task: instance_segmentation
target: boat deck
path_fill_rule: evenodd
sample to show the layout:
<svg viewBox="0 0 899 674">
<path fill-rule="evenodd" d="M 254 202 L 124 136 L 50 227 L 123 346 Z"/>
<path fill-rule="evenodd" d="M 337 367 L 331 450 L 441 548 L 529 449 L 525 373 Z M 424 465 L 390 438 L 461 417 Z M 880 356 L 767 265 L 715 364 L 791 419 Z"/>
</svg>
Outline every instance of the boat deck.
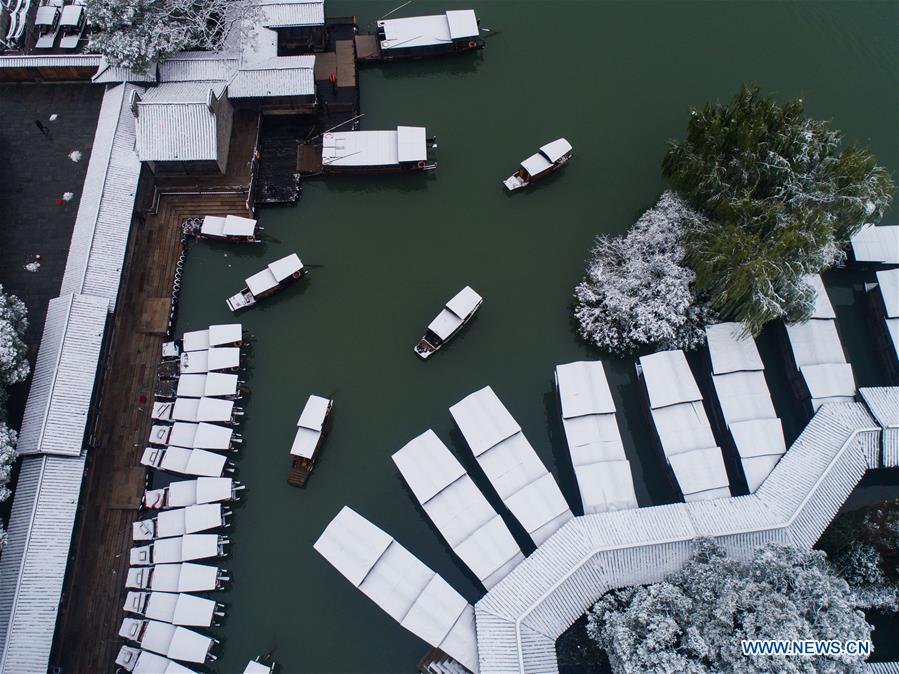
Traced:
<svg viewBox="0 0 899 674">
<path fill-rule="evenodd" d="M 80 509 L 65 592 L 63 596 L 51 663 L 71 672 L 108 672 L 122 640 L 117 636 L 124 596 L 124 582 L 131 544 L 131 523 L 138 517 L 138 506 L 145 482 L 145 468 L 138 464 L 150 422 L 156 371 L 163 336 L 159 333 L 161 306 L 170 299 L 175 268 L 181 250 L 180 225 L 184 218 L 209 214 L 244 214 L 246 193 L 160 196 L 156 212 L 146 215 L 143 225 L 132 228 L 118 309 L 114 319 L 92 432 Z M 221 176 L 219 185 L 210 182 L 209 190 L 224 190 L 228 176 Z"/>
<path fill-rule="evenodd" d="M 300 487 L 304 486 L 310 475 L 314 464 L 307 462 L 296 460 L 292 460 L 287 480 L 289 485 Z"/>
<path fill-rule="evenodd" d="M 299 144 L 297 147 L 296 168 L 298 173 L 302 175 L 315 175 L 322 172 L 322 146 L 313 144 Z"/>
<path fill-rule="evenodd" d="M 366 34 L 357 34 L 355 37 L 355 44 L 357 59 L 359 61 L 377 61 L 381 59 L 381 54 L 378 40 L 376 35 L 372 33 Z"/>
</svg>

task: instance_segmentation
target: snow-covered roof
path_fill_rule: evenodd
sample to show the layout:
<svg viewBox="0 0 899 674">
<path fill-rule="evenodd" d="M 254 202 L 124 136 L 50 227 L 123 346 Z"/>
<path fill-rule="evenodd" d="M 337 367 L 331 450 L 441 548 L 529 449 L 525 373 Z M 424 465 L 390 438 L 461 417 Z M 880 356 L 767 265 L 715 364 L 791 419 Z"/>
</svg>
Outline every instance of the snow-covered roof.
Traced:
<svg viewBox="0 0 899 674">
<path fill-rule="evenodd" d="M 104 94 L 69 249 L 60 294 L 81 293 L 106 298 L 109 302 L 109 310 L 113 311 L 116 304 L 141 168 L 141 164 L 135 151 L 135 119 L 129 108 L 129 98 L 132 91 L 143 91 L 131 85 L 120 85 L 108 88 Z"/>
<path fill-rule="evenodd" d="M 678 484 L 686 502 L 730 497 L 729 483 L 720 448 L 714 446 L 684 452 L 668 457 L 669 462 L 675 475 Z"/>
<path fill-rule="evenodd" d="M 651 415 L 659 437 L 664 454 L 668 457 L 684 452 L 702 448 L 715 447 L 716 442 L 701 400 L 695 402 L 681 403 L 651 410 Z"/>
<path fill-rule="evenodd" d="M 254 296 L 262 294 L 274 288 L 280 283 L 294 274 L 302 271 L 304 265 L 297 254 L 293 253 L 271 263 L 263 270 L 245 280 L 247 287 Z"/>
<path fill-rule="evenodd" d="M 99 66 L 102 61 L 102 57 L 98 55 L 86 54 L 32 54 L 24 55 L 0 56 L 0 69 L 9 68 L 41 68 L 63 67 L 90 68 Z"/>
<path fill-rule="evenodd" d="M 824 363 L 820 364 L 802 366 L 801 371 L 815 408 L 829 398 L 840 398 L 844 401 L 852 401 L 856 392 L 856 386 L 851 365 L 847 363 Z"/>
<path fill-rule="evenodd" d="M 308 398 L 297 424 L 297 430 L 290 451 L 291 455 L 307 458 L 312 458 L 321 438 L 323 425 L 332 401 L 328 399 L 313 395 Z"/>
<path fill-rule="evenodd" d="M 887 270 L 877 272 L 876 276 L 879 289 L 883 302 L 887 318 L 895 318 L 899 317 L 899 268 L 896 269 Z"/>
<path fill-rule="evenodd" d="M 538 545 L 573 516 L 552 475 L 545 467 L 515 421 L 489 386 L 471 394 L 450 408 L 451 414 L 488 479 L 507 507 Z"/>
<path fill-rule="evenodd" d="M 206 374 L 212 371 L 233 369 L 240 366 L 240 347 L 211 347 L 206 350 L 183 352 L 180 358 L 182 375 L 187 374 Z"/>
<path fill-rule="evenodd" d="M 220 454 L 200 449 L 188 449 L 181 447 L 173 446 L 167 448 L 149 447 L 145 449 L 141 464 L 162 469 L 170 472 L 201 477 L 221 477 L 224 470 L 227 458 Z"/>
<path fill-rule="evenodd" d="M 7 528 L 8 537 L 0 561 L 0 671 L 12 674 L 28 674 L 47 671 L 55 626 L 69 554 L 85 462 L 84 456 L 44 456 L 25 456 L 21 461 Z"/>
<path fill-rule="evenodd" d="M 207 328 L 201 330 L 185 332 L 182 339 L 182 352 L 203 351 L 209 349 L 209 332 Z M 207 220 L 211 216 L 207 216 Z"/>
<path fill-rule="evenodd" d="M 530 176 L 534 176 L 552 167 L 552 165 L 543 154 L 538 152 L 530 156 L 521 162 L 521 166 Z"/>
<path fill-rule="evenodd" d="M 43 5 L 38 8 L 34 22 L 35 26 L 50 26 L 54 25 L 59 10 L 56 6 Z"/>
<path fill-rule="evenodd" d="M 159 64 L 159 82 L 226 81 L 230 80 L 239 65 L 239 57 L 236 53 L 196 51 L 187 51 L 174 54 Z"/>
<path fill-rule="evenodd" d="M 542 146 L 539 149 L 542 154 L 551 162 L 555 163 L 559 159 L 572 150 L 571 144 L 564 138 L 560 138 Z"/>
<path fill-rule="evenodd" d="M 161 490 L 153 490 L 145 495 L 145 502 L 149 501 L 148 494 L 154 494 L 158 491 L 163 491 L 167 498 L 166 508 L 176 508 L 208 503 L 212 503 L 229 500 L 233 497 L 233 482 L 230 478 L 214 477 L 200 477 L 195 480 L 178 481 L 173 482 Z M 158 508 L 163 507 L 155 501 L 146 503 L 148 508 Z"/>
<path fill-rule="evenodd" d="M 726 424 L 762 418 L 774 418 L 776 415 L 764 375 L 761 371 L 744 371 L 714 376 L 713 383 L 723 415 Z"/>
<path fill-rule="evenodd" d="M 377 22 L 378 29 L 383 29 L 385 38 L 380 44 L 382 50 L 422 47 L 449 43 L 453 41 L 477 37 L 479 33 L 477 19 L 473 10 L 452 10 L 440 15 L 423 16 L 381 20 Z"/>
<path fill-rule="evenodd" d="M 326 132 L 323 137 L 322 161 L 325 166 L 378 166 L 395 165 L 401 162 L 422 161 L 427 160 L 426 133 L 425 127 L 397 127 L 396 130 Z"/>
<path fill-rule="evenodd" d="M 799 368 L 808 365 L 813 365 L 829 363 L 842 363 L 846 362 L 836 326 L 835 321 L 829 320 L 812 319 L 803 323 L 790 324 L 786 325 L 787 334 L 794 361 Z"/>
<path fill-rule="evenodd" d="M 77 27 L 81 20 L 84 10 L 83 6 L 79 5 L 67 5 L 63 8 L 59 26 L 64 27 Z"/>
<path fill-rule="evenodd" d="M 806 282 L 810 284 L 815 292 L 815 306 L 811 318 L 816 319 L 832 319 L 836 316 L 820 274 L 814 274 L 805 276 Z"/>
<path fill-rule="evenodd" d="M 216 604 L 213 600 L 207 599 L 184 593 L 142 592 L 131 591 L 127 593 L 124 609 L 144 616 L 148 619 L 184 626 L 208 627 L 212 625 Z"/>
<path fill-rule="evenodd" d="M 223 216 L 212 216 L 208 215 L 203 218 L 200 233 L 206 236 L 218 237 L 239 236 L 252 237 L 255 233 L 257 221 L 253 219 L 233 215 Z"/>
<path fill-rule="evenodd" d="M 569 419 L 583 415 L 615 413 L 615 407 L 601 361 L 580 361 L 556 366 L 556 374 L 563 419 Z"/>
<path fill-rule="evenodd" d="M 255 660 L 249 660 L 242 674 L 273 674 L 273 667 L 267 666 Z"/>
<path fill-rule="evenodd" d="M 137 145 L 139 160 L 144 161 L 190 161 L 217 160 L 219 146 L 216 113 L 212 102 L 223 97 L 226 83 L 215 81 L 199 81 L 195 82 L 166 82 L 147 90 L 137 105 Z"/>
<path fill-rule="evenodd" d="M 108 302 L 105 298 L 71 294 L 50 300 L 17 445 L 17 452 L 23 455 L 44 453 L 78 456 L 81 451 L 108 314 Z"/>
<path fill-rule="evenodd" d="M 750 334 L 743 334 L 743 326 L 739 323 L 720 323 L 713 325 L 707 326 L 705 330 L 712 366 L 712 372 L 717 375 L 740 371 L 759 371 L 765 368 L 754 340 Z"/>
<path fill-rule="evenodd" d="M 344 507 L 329 524 L 314 545 L 315 549 L 351 582 L 404 627 L 423 640 L 439 648 L 471 670 L 477 672 L 478 662 L 473 610 L 466 600 L 438 575 L 387 534 L 348 507 Z"/>
<path fill-rule="evenodd" d="M 228 87 L 228 96 L 233 99 L 284 96 L 315 96 L 314 68 L 315 56 L 311 55 L 276 57 L 242 66 L 235 74 Z"/>
<path fill-rule="evenodd" d="M 218 324 L 209 326 L 209 345 L 213 347 L 236 344 L 242 342 L 243 338 L 243 331 L 242 324 L 238 323 L 232 323 L 230 324 Z M 228 218 L 233 218 L 240 221 L 247 220 L 255 225 L 256 221 L 236 216 L 228 216 Z"/>
<path fill-rule="evenodd" d="M 205 503 L 181 508 L 177 508 L 159 512 L 156 518 L 156 536 L 161 537 L 175 536 L 200 532 L 221 527 L 225 524 L 221 503 Z"/>
<path fill-rule="evenodd" d="M 859 389 L 859 393 L 865 404 L 881 426 L 885 429 L 892 429 L 899 428 L 899 396 L 895 387 L 864 387 Z"/>
<path fill-rule="evenodd" d="M 151 62 L 145 71 L 139 71 L 123 66 L 117 66 L 111 65 L 104 57 L 99 62 L 97 71 L 92 77 L 92 82 L 96 84 L 115 84 L 128 82 L 137 83 L 155 83 L 157 80 L 157 65 L 155 61 Z"/>
<path fill-rule="evenodd" d="M 172 427 L 167 444 L 181 447 L 205 449 L 213 449 L 224 450 L 229 449 L 233 436 L 233 429 L 209 423 L 198 423 L 176 422 Z"/>
<path fill-rule="evenodd" d="M 876 225 L 869 223 L 863 226 L 850 240 L 853 256 L 857 262 L 870 262 L 884 264 L 899 264 L 899 225 Z"/>
<path fill-rule="evenodd" d="M 441 339 L 445 340 L 451 336 L 454 331 L 460 327 L 471 313 L 476 310 L 482 300 L 481 296 L 467 285 L 449 301 L 434 320 L 429 324 L 428 328 Z"/>
<path fill-rule="evenodd" d="M 140 620 L 132 618 L 125 618 L 119 632 L 119 636 L 138 642 L 144 649 L 174 659 L 188 662 L 203 663 L 214 643 L 211 638 L 185 628 L 153 620 Z"/>
<path fill-rule="evenodd" d="M 702 400 L 702 395 L 699 390 L 685 357 L 683 351 L 663 351 L 640 357 L 639 361 L 649 398 L 651 408 L 655 409 L 671 405 Z"/>
<path fill-rule="evenodd" d="M 177 391 L 178 397 L 233 396 L 237 394 L 239 384 L 238 375 L 229 373 L 209 372 L 208 373 L 182 374 L 178 380 Z"/>
<path fill-rule="evenodd" d="M 205 592 L 217 589 L 220 570 L 214 566 L 191 563 L 180 564 L 162 564 L 149 567 L 130 567 L 126 579 L 126 588 L 139 589 L 150 589 L 154 591 L 169 592 Z"/>
<path fill-rule="evenodd" d="M 431 429 L 411 441 L 391 457 L 421 506 L 453 550 L 487 589 L 496 584 L 523 559 L 523 555 L 503 520 L 489 504 L 458 461 Z"/>
<path fill-rule="evenodd" d="M 324 0 L 254 0 L 254 4 L 258 7 L 261 16 L 258 22 L 262 25 L 271 28 L 278 28 L 325 25 Z"/>
</svg>

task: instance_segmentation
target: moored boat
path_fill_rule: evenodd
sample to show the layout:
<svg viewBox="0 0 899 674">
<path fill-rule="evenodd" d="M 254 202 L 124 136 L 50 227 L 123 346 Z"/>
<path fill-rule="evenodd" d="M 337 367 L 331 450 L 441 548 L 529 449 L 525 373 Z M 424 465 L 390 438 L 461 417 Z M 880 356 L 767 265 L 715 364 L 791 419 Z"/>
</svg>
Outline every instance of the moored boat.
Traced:
<svg viewBox="0 0 899 674">
<path fill-rule="evenodd" d="M 564 138 L 560 138 L 539 148 L 538 152 L 522 161 L 518 171 L 503 182 L 506 188 L 511 191 L 524 187 L 556 171 L 569 161 L 572 156 L 573 149 L 570 143 Z"/>
<path fill-rule="evenodd" d="M 293 253 L 267 265 L 265 269 L 244 280 L 247 286 L 226 301 L 228 307 L 234 312 L 254 305 L 258 300 L 273 294 L 291 282 L 301 278 L 305 272 L 304 265 L 296 253 Z"/>
<path fill-rule="evenodd" d="M 182 225 L 182 232 L 186 235 L 201 239 L 235 242 L 247 242 L 254 243 L 259 241 L 257 235 L 259 228 L 255 219 L 235 215 L 219 216 L 208 215 L 201 218 L 188 218 Z"/>
<path fill-rule="evenodd" d="M 450 300 L 446 304 L 442 311 L 429 325 L 424 335 L 414 348 L 415 352 L 424 359 L 436 352 L 468 322 L 482 303 L 482 297 L 470 287 L 466 286 Z"/>
<path fill-rule="evenodd" d="M 288 477 L 288 483 L 294 486 L 304 486 L 313 468 L 326 431 L 326 425 L 331 413 L 333 401 L 316 395 L 310 395 L 297 423 L 297 431 L 290 451 L 291 457 L 291 467 Z"/>
</svg>

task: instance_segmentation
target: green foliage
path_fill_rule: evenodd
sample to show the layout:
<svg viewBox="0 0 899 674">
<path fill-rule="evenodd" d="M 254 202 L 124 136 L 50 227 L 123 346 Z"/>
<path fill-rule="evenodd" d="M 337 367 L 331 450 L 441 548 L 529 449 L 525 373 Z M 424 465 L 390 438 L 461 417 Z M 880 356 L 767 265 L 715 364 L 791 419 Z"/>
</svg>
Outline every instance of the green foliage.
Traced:
<svg viewBox="0 0 899 674">
<path fill-rule="evenodd" d="M 686 262 L 695 270 L 697 291 L 709 294 L 712 306 L 727 317 L 743 321 L 750 333 L 757 334 L 766 322 L 773 319 L 802 320 L 810 314 L 814 298 L 801 278 L 818 272 L 843 259 L 842 245 L 866 222 L 877 222 L 889 208 L 894 188 L 891 177 L 867 149 L 852 144 L 841 151 L 841 136 L 827 122 L 806 118 L 801 98 L 779 105 L 771 98 L 760 95 L 758 87 L 742 87 L 730 105 L 710 104 L 692 112 L 685 142 L 671 142 L 662 164 L 663 173 L 675 190 L 693 207 L 709 219 L 703 224 L 685 233 Z"/>
</svg>

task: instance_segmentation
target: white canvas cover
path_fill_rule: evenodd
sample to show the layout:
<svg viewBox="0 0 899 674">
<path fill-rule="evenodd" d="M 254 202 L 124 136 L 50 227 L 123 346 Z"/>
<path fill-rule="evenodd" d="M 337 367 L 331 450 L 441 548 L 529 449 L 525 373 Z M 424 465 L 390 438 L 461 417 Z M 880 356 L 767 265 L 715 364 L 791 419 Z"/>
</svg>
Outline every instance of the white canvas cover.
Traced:
<svg viewBox="0 0 899 674">
<path fill-rule="evenodd" d="M 208 372 L 208 366 L 209 350 L 203 350 L 187 352 L 182 353 L 180 357 L 180 370 L 182 378 L 186 374 L 203 374 Z"/>
<path fill-rule="evenodd" d="M 178 568 L 178 577 L 177 590 L 179 593 L 190 592 L 208 592 L 216 589 L 218 585 L 219 569 L 216 567 L 202 564 L 188 563 L 177 565 L 172 565 Z"/>
<path fill-rule="evenodd" d="M 466 286 L 447 302 L 446 307 L 451 311 L 461 318 L 465 318 L 473 312 L 479 306 L 482 301 L 482 297 L 469 286 Z"/>
<path fill-rule="evenodd" d="M 716 442 L 706 414 L 701 402 L 689 402 L 651 410 L 651 414 L 666 457 L 697 449 L 716 446 Z"/>
<path fill-rule="evenodd" d="M 869 223 L 863 226 L 850 240 L 854 258 L 858 262 L 870 262 L 884 264 L 899 264 L 899 225 L 876 225 Z"/>
<path fill-rule="evenodd" d="M 271 270 L 267 268 L 245 279 L 246 286 L 252 295 L 256 297 L 260 296 L 272 290 L 277 287 L 278 282 Z"/>
<path fill-rule="evenodd" d="M 177 397 L 192 397 L 197 398 L 204 395 L 206 386 L 207 378 L 207 374 L 183 374 L 179 377 L 176 391 Z M 229 375 L 235 377 L 237 375 Z"/>
<path fill-rule="evenodd" d="M 205 478 L 198 478 L 196 481 L 196 504 L 212 503 L 231 500 L 234 496 L 233 492 L 234 486 L 231 478 Z"/>
<path fill-rule="evenodd" d="M 434 320 L 429 324 L 428 329 L 435 334 L 442 340 L 448 339 L 478 307 L 482 299 L 474 290 L 467 286 L 449 301 Z"/>
<path fill-rule="evenodd" d="M 310 395 L 306 403 L 298 421 L 296 426 L 318 431 L 322 430 L 331 402 L 329 399 L 315 395 Z"/>
<path fill-rule="evenodd" d="M 683 352 L 678 350 L 662 351 L 649 355 L 640 357 L 639 361 L 649 398 L 651 408 L 655 409 L 671 405 L 703 400 Z"/>
<path fill-rule="evenodd" d="M 209 397 L 224 396 L 235 396 L 238 394 L 239 380 L 237 374 L 211 372 L 206 375 L 203 394 Z"/>
<path fill-rule="evenodd" d="M 182 627 L 175 627 L 167 652 L 168 657 L 177 660 L 203 664 L 215 642 L 211 638 Z M 164 623 L 154 623 L 162 625 Z"/>
<path fill-rule="evenodd" d="M 764 367 L 758 349 L 752 336 L 742 334 L 742 324 L 731 322 L 707 326 L 705 330 L 712 366 L 713 374 L 718 375 L 741 371 L 762 371 Z"/>
<path fill-rule="evenodd" d="M 223 224 L 223 234 L 226 236 L 231 236 L 254 237 L 257 221 L 254 219 L 233 215 L 229 215 L 225 217 Z"/>
<path fill-rule="evenodd" d="M 507 527 L 477 488 L 460 464 L 431 429 L 408 443 L 391 457 L 428 516 L 454 551 L 488 590 L 524 558 Z"/>
<path fill-rule="evenodd" d="M 830 363 L 846 363 L 845 357 L 834 320 L 812 319 L 803 323 L 790 324 L 786 325 L 787 336 L 796 366 L 801 369 L 803 366 Z"/>
<path fill-rule="evenodd" d="M 634 508 L 638 507 L 630 464 L 628 460 L 609 460 L 574 466 L 585 515 L 594 513 Z"/>
<path fill-rule="evenodd" d="M 755 419 L 776 417 L 776 415 L 763 372 L 758 371 L 734 372 L 727 374 L 713 376 L 713 383 L 726 424 Z"/>
<path fill-rule="evenodd" d="M 200 233 L 205 236 L 216 237 L 225 237 L 225 218 L 221 216 L 205 216 L 201 225 Z"/>
<path fill-rule="evenodd" d="M 205 350 L 209 348 L 209 331 L 205 329 L 195 331 L 185 332 L 182 339 L 182 351 L 187 352 Z"/>
<path fill-rule="evenodd" d="M 423 161 L 427 159 L 426 136 L 426 131 L 424 127 L 397 126 L 397 158 L 399 162 L 412 162 Z"/>
<path fill-rule="evenodd" d="M 187 450 L 189 453 L 183 473 L 187 475 L 192 475 L 200 477 L 221 477 L 224 471 L 226 463 L 226 458 L 219 454 L 201 449 L 194 449 L 192 450 Z M 166 458 L 172 449 L 179 449 L 181 448 L 170 448 L 166 453 Z M 165 467 L 165 460 L 162 465 Z"/>
<path fill-rule="evenodd" d="M 400 130 L 347 131 L 325 133 L 323 137 L 322 159 L 324 166 L 362 167 L 367 166 L 391 166 L 407 161 L 424 161 L 427 156 L 426 139 L 426 129 L 422 127 L 397 127 L 402 129 L 403 144 L 400 148 Z M 418 159 L 407 159 L 407 157 L 418 157 Z"/>
<path fill-rule="evenodd" d="M 386 533 L 363 518 L 348 507 L 344 507 L 330 523 L 314 545 L 315 549 L 367 596 L 404 627 L 430 644 L 439 648 L 473 671 L 477 670 L 477 652 L 457 649 L 456 641 L 447 639 L 470 606 L 452 587 Z"/>
<path fill-rule="evenodd" d="M 230 448 L 233 435 L 232 429 L 217 425 L 203 422 L 197 425 L 193 447 L 201 449 L 226 450 Z"/>
<path fill-rule="evenodd" d="M 381 50 L 402 49 L 448 44 L 455 40 L 476 37 L 479 33 L 476 17 L 473 10 L 453 10 L 441 15 L 433 15 L 381 20 L 377 22 L 378 28 L 383 28 L 385 39 L 380 41 Z"/>
<path fill-rule="evenodd" d="M 243 331 L 242 324 L 238 323 L 233 323 L 229 324 L 222 324 L 210 325 L 208 331 L 208 340 L 210 346 L 224 346 L 236 344 L 243 341 Z"/>
<path fill-rule="evenodd" d="M 569 419 L 584 415 L 614 413 L 616 409 L 601 361 L 579 361 L 556 366 L 556 375 L 562 410 L 563 419 Z"/>
<path fill-rule="evenodd" d="M 450 412 L 476 457 L 508 437 L 520 432 L 520 427 L 495 394 L 491 387 L 487 386 L 464 398 L 450 408 Z"/>
<path fill-rule="evenodd" d="M 815 274 L 806 276 L 806 282 L 810 284 L 814 290 L 816 298 L 813 313 L 811 319 L 834 319 L 836 315 L 826 291 L 822 278 L 819 274 Z"/>
<path fill-rule="evenodd" d="M 445 12 L 446 17 L 449 29 L 450 37 L 455 40 L 479 36 L 479 28 L 476 16 L 474 10 L 450 10 Z"/>
<path fill-rule="evenodd" d="M 234 401 L 208 397 L 203 397 L 198 400 L 195 412 L 195 417 L 198 422 L 219 422 L 226 423 L 232 421 L 234 409 Z M 185 399 L 188 400 L 196 400 L 198 399 Z"/>
<path fill-rule="evenodd" d="M 544 155 L 538 152 L 530 156 L 521 162 L 521 167 L 526 171 L 528 175 L 532 177 L 541 173 L 552 167 L 552 163 L 548 161 Z"/>
<path fill-rule="evenodd" d="M 303 269 L 303 264 L 296 253 L 292 253 L 269 264 L 268 267 L 276 280 L 280 283 L 295 274 L 300 273 Z"/>
<path fill-rule="evenodd" d="M 176 421 L 181 421 L 197 423 L 197 416 L 197 412 L 199 405 L 200 398 L 191 398 L 177 398 L 172 408 L 171 418 Z"/>
<path fill-rule="evenodd" d="M 721 452 L 717 446 L 693 450 L 670 456 L 669 461 L 686 502 L 694 500 L 705 500 L 730 496 L 729 483 Z"/>
<path fill-rule="evenodd" d="M 240 349 L 237 347 L 210 347 L 207 352 L 208 356 L 208 370 L 211 372 L 238 368 L 240 364 Z"/>
<path fill-rule="evenodd" d="M 540 151 L 550 162 L 554 163 L 560 159 L 566 154 L 572 151 L 572 146 L 566 139 L 561 138 L 540 147 Z"/>
<path fill-rule="evenodd" d="M 184 626 L 209 627 L 213 624 L 216 602 L 189 594 L 182 593 L 177 595 L 177 599 L 172 619 L 173 624 Z"/>
<path fill-rule="evenodd" d="M 887 318 L 895 318 L 899 317 L 899 268 L 888 270 L 877 272 L 876 276 L 878 285 L 884 305 Z"/>
</svg>

